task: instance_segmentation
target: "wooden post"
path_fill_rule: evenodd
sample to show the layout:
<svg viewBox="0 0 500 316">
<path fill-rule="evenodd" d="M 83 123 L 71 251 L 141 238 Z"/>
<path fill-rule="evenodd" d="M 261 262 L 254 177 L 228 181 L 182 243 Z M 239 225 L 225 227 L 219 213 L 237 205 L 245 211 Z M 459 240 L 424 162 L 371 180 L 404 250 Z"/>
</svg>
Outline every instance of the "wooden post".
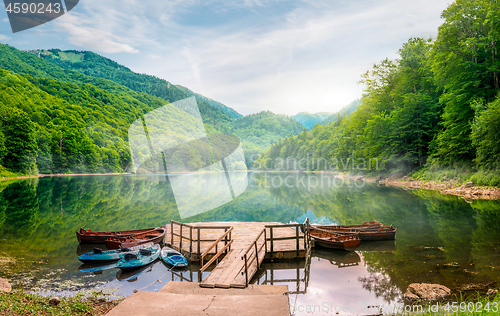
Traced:
<svg viewBox="0 0 500 316">
<path fill-rule="evenodd" d="M 299 225 L 298 225 L 294 228 L 296 228 L 296 249 L 297 257 L 299 257 L 299 239 L 300 241 L 299 234 Z"/>
<path fill-rule="evenodd" d="M 173 227 L 173 222 L 171 219 L 171 232 L 170 230 L 171 236 L 171 246 L 174 247 L 174 242 Z"/>
<path fill-rule="evenodd" d="M 265 227 L 264 230 L 264 236 L 265 250 L 266 255 L 267 253 L 267 231 Z"/>
<path fill-rule="evenodd" d="M 254 243 L 256 255 L 257 264 L 256 265 L 258 269 L 260 269 L 260 265 L 258 256 L 258 252 L 257 241 L 254 242 Z"/>
<path fill-rule="evenodd" d="M 197 236 L 198 240 L 197 251 L 198 260 L 199 260 L 201 253 L 200 251 L 201 247 L 200 243 L 201 238 L 200 233 L 200 229 L 201 228 L 197 227 Z"/>
<path fill-rule="evenodd" d="M 270 234 L 271 250 L 271 257 L 273 257 L 274 248 L 273 241 L 273 227 L 270 227 Z"/>
<path fill-rule="evenodd" d="M 247 254 L 244 255 L 245 267 L 245 274 L 246 286 L 248 286 L 248 275 L 247 260 Z"/>
<path fill-rule="evenodd" d="M 215 246 L 215 255 L 219 254 L 218 253 L 218 242 Z M 219 256 L 217 256 L 216 262 L 216 266 L 219 262 Z"/>
<path fill-rule="evenodd" d="M 183 253 L 182 252 L 182 245 L 183 237 L 182 230 L 183 226 L 181 222 L 180 227 L 180 239 L 179 248 L 179 252 Z"/>
<path fill-rule="evenodd" d="M 189 251 L 191 256 L 192 250 L 192 241 L 193 243 L 192 234 L 192 226 L 190 226 L 190 242 Z"/>
</svg>

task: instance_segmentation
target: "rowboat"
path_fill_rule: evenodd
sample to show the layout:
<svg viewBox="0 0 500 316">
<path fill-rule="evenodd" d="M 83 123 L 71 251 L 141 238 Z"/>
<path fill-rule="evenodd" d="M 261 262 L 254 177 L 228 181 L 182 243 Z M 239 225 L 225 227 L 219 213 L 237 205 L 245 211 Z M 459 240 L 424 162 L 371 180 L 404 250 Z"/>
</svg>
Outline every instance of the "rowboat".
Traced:
<svg viewBox="0 0 500 316">
<path fill-rule="evenodd" d="M 102 271 L 114 268 L 116 268 L 116 261 L 112 261 L 114 262 L 86 262 L 81 265 L 78 269 L 80 272 L 93 272 L 96 274 L 102 273 Z"/>
<path fill-rule="evenodd" d="M 311 237 L 315 240 L 315 244 L 327 248 L 344 250 L 348 251 L 352 251 L 359 246 L 361 241 L 357 233 L 351 234 L 344 234 L 346 235 L 339 234 L 326 230 L 314 227 L 311 227 L 310 232 Z"/>
<path fill-rule="evenodd" d="M 94 248 L 93 252 L 88 252 L 83 254 L 78 257 L 79 260 L 83 262 L 104 261 L 114 261 L 119 260 L 129 253 L 138 252 L 142 248 L 146 248 L 151 246 L 154 244 L 150 243 L 148 244 L 144 244 L 139 246 L 127 248 L 122 248 L 114 250 L 103 250 L 99 248 Z"/>
<path fill-rule="evenodd" d="M 89 229 L 80 228 L 80 230 L 76 232 L 77 238 L 80 243 L 103 243 L 107 239 L 115 237 L 125 237 L 136 236 L 134 235 L 150 232 L 155 230 L 157 228 L 152 228 L 133 230 L 117 231 L 95 232 Z"/>
<path fill-rule="evenodd" d="M 129 270 L 145 266 L 155 261 L 159 257 L 160 253 L 160 246 L 156 244 L 149 247 L 140 249 L 139 252 L 126 254 L 123 258 L 118 261 L 116 265 L 122 270 Z"/>
<path fill-rule="evenodd" d="M 188 266 L 188 262 L 184 256 L 182 254 L 175 250 L 169 247 L 163 247 L 161 251 L 161 255 L 160 256 L 163 261 L 168 265 L 173 267 L 174 268 L 183 268 Z"/>
<path fill-rule="evenodd" d="M 383 226 L 383 224 L 375 220 L 371 221 L 367 221 L 362 223 L 363 224 L 349 225 L 338 225 L 334 224 L 326 225 L 318 225 L 314 224 L 310 226 L 312 227 L 326 228 L 347 229 L 377 229 L 382 226 Z M 302 233 L 305 233 L 303 225 L 301 226 L 300 226 Z"/>
<path fill-rule="evenodd" d="M 378 240 L 395 240 L 397 228 L 393 228 L 392 226 L 382 226 L 351 228 L 343 228 L 336 225 L 323 225 L 321 226 L 313 226 L 313 227 L 322 229 L 334 232 L 338 234 L 349 234 L 358 233 L 360 239 L 364 241 L 367 240 L 373 241 Z"/>
<path fill-rule="evenodd" d="M 121 247 L 127 248 L 132 247 L 151 242 L 155 244 L 160 243 L 164 238 L 166 230 L 163 228 L 156 228 L 152 231 L 147 232 L 138 234 L 132 237 L 118 237 L 108 238 L 104 243 L 108 249 L 117 249 Z"/>
</svg>

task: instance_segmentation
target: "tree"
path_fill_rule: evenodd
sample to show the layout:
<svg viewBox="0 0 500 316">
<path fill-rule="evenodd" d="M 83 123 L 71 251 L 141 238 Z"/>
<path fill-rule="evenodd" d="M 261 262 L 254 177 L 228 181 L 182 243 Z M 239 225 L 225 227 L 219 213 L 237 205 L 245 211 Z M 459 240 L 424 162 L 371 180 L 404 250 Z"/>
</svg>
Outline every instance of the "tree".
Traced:
<svg viewBox="0 0 500 316">
<path fill-rule="evenodd" d="M 2 125 L 0 127 L 3 131 L 4 139 L 5 137 L 4 144 L 6 153 L 4 156 L 2 161 L 4 166 L 14 171 L 31 174 L 37 174 L 36 161 L 38 148 L 36 140 L 35 125 L 30 119 L 26 113 L 16 108 L 8 108 L 4 106 L 0 108 L 0 121 Z"/>
</svg>

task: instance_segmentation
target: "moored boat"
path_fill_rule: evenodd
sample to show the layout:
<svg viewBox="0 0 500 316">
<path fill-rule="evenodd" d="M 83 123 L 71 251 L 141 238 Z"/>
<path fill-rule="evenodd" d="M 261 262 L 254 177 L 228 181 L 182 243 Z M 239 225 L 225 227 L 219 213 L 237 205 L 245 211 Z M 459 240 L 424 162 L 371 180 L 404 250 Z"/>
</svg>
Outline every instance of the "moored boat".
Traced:
<svg viewBox="0 0 500 316">
<path fill-rule="evenodd" d="M 162 248 L 160 257 L 165 263 L 174 268 L 183 268 L 188 266 L 188 262 L 186 258 L 179 252 L 169 247 L 166 247 L 166 246 Z"/>
<path fill-rule="evenodd" d="M 310 232 L 311 237 L 315 240 L 315 244 L 327 248 L 351 251 L 355 250 L 359 246 L 361 241 L 357 233 L 343 235 L 339 234 L 326 230 L 314 227 L 311 227 Z"/>
<path fill-rule="evenodd" d="M 122 248 L 114 250 L 103 250 L 99 248 L 94 248 L 93 252 L 88 252 L 83 254 L 78 257 L 79 260 L 83 262 L 109 261 L 114 261 L 119 260 L 125 256 L 128 253 L 138 252 L 142 248 L 151 247 L 153 243 L 145 244 L 139 246 L 127 248 Z"/>
<path fill-rule="evenodd" d="M 101 272 L 102 274 L 102 271 L 114 268 L 116 268 L 116 261 L 112 261 L 114 262 L 86 262 L 81 265 L 78 269 L 80 272 L 92 272 L 96 273 Z"/>
<path fill-rule="evenodd" d="M 77 238 L 80 243 L 104 243 L 106 239 L 117 237 L 130 237 L 149 232 L 155 231 L 156 228 L 150 228 L 134 230 L 115 231 L 95 232 L 89 229 L 80 228 L 80 230 L 76 232 Z"/>
<path fill-rule="evenodd" d="M 334 232 L 340 234 L 349 234 L 358 233 L 361 240 L 365 241 L 370 240 L 370 241 L 381 240 L 395 240 L 397 228 L 393 228 L 392 226 L 387 226 L 351 228 L 343 228 L 336 225 L 323 225 L 321 226 L 313 226 L 318 228 Z"/>
<path fill-rule="evenodd" d="M 151 242 L 155 244 L 160 243 L 164 238 L 166 230 L 165 228 L 156 228 L 152 231 L 136 235 L 132 237 L 115 237 L 107 239 L 104 243 L 108 249 L 117 249 L 121 247 L 127 248 L 132 247 Z"/>
<path fill-rule="evenodd" d="M 129 270 L 141 267 L 149 264 L 155 261 L 159 257 L 160 253 L 160 245 L 156 244 L 149 247 L 140 249 L 138 253 L 131 253 L 127 254 L 121 259 L 117 263 L 117 267 L 123 270 Z"/>
<path fill-rule="evenodd" d="M 349 225 L 339 225 L 335 224 L 323 225 L 312 224 L 311 227 L 328 228 L 333 227 L 331 228 L 342 229 L 378 229 L 378 228 L 383 226 L 383 224 L 375 220 L 371 221 L 367 221 L 361 224 Z M 301 228 L 302 233 L 305 233 L 304 228 L 303 226 L 299 227 Z"/>
</svg>

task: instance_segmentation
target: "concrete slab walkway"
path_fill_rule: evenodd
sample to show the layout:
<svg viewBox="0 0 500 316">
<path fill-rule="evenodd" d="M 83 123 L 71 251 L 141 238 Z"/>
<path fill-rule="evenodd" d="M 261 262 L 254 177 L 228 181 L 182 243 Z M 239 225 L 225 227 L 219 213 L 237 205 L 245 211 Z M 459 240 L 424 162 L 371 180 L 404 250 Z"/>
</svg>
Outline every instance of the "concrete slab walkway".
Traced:
<svg viewBox="0 0 500 316">
<path fill-rule="evenodd" d="M 173 316 L 178 315 L 199 316 L 231 316 L 235 315 L 248 316 L 260 315 L 265 316 L 290 316 L 288 289 L 287 285 L 251 285 L 244 289 L 211 289 L 199 287 L 197 283 L 171 281 L 158 292 L 145 292 L 141 291 L 133 294 L 127 298 L 106 315 L 113 316 L 130 315 L 139 316 L 166 315 Z"/>
</svg>

